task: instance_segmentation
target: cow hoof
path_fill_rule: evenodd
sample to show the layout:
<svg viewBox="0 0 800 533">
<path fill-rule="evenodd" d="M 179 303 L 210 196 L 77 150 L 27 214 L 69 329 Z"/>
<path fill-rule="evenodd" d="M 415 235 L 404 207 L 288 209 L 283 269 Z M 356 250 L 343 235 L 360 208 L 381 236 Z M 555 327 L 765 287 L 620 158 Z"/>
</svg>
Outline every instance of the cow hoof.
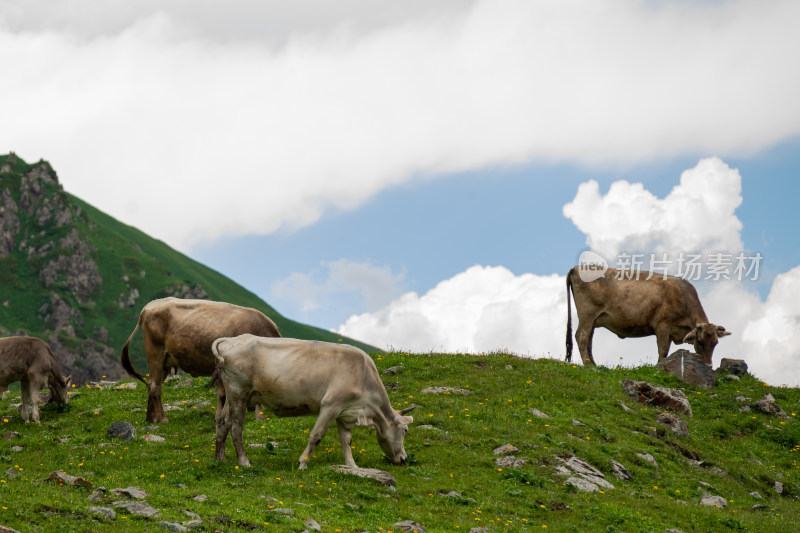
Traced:
<svg viewBox="0 0 800 533">
<path fill-rule="evenodd" d="M 244 467 L 251 467 L 251 463 L 246 459 L 239 461 L 239 466 Z"/>
<path fill-rule="evenodd" d="M 298 464 L 298 470 L 307 470 L 307 464 L 302 462 Z"/>
</svg>

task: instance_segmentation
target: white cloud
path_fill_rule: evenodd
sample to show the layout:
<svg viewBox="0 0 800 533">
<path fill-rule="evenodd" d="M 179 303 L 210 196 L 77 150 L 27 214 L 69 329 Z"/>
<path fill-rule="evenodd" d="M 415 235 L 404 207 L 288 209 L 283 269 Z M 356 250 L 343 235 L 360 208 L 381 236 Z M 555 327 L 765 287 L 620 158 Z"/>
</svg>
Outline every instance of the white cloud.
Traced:
<svg viewBox="0 0 800 533">
<path fill-rule="evenodd" d="M 417 351 L 435 350 L 477 352 L 504 349 L 523 355 L 564 357 L 567 307 L 565 276 L 515 275 L 504 267 L 473 267 L 441 283 L 422 296 L 408 292 L 379 311 L 352 316 L 338 331 L 378 346 Z M 607 196 L 601 198 L 592 182 L 581 185 L 575 199 L 563 209 L 587 235 L 588 245 L 609 251 L 632 245 L 644 249 L 685 247 L 699 251 L 705 247 L 739 249 L 741 224 L 732 212 L 741 203 L 739 174 L 715 158 L 702 160 L 696 167 L 683 173 L 680 183 L 665 200 L 658 200 L 641 185 L 617 182 Z M 709 320 L 734 333 L 722 339 L 714 354 L 715 365 L 724 357 L 745 359 L 753 374 L 773 384 L 800 385 L 800 317 L 800 266 L 776 277 L 766 303 L 756 294 L 752 280 L 695 283 Z M 654 364 L 658 359 L 655 337 L 621 340 L 605 329 L 597 329 L 593 343 L 593 354 L 597 364 L 612 365 Z M 601 224 L 588 224 L 596 218 Z M 576 348 L 573 357 L 579 360 Z"/>
<path fill-rule="evenodd" d="M 271 288 L 271 300 L 297 306 L 303 312 L 313 311 L 323 307 L 333 305 L 335 299 L 346 293 L 356 293 L 361 300 L 360 307 L 369 311 L 374 311 L 388 304 L 399 294 L 404 278 L 404 273 L 394 274 L 389 267 L 377 267 L 368 262 L 357 262 L 344 259 L 320 263 L 327 271 L 327 277 L 321 272 L 303 273 L 293 273 L 288 277 L 274 282 Z"/>
<path fill-rule="evenodd" d="M 563 325 L 566 319 L 566 300 L 564 276 L 539 276 L 531 274 L 516 276 L 505 267 L 473 266 L 464 272 L 440 283 L 423 296 L 413 293 L 407 293 L 379 311 L 350 317 L 339 329 L 341 333 L 379 346 L 420 351 L 436 350 L 477 352 L 503 349 L 533 355 L 545 355 L 550 351 L 557 352 L 564 344 Z M 563 311 L 558 316 L 552 311 L 560 305 Z"/>
<path fill-rule="evenodd" d="M 381 190 L 421 174 L 431 175 L 536 159 L 573 161 L 584 164 L 634 162 L 689 153 L 752 153 L 800 132 L 800 70 L 785 67 L 800 63 L 799 3 L 745 0 L 701 5 L 686 3 L 655 7 L 650 2 L 614 1 L 586 3 L 510 1 L 449 2 L 443 9 L 420 1 L 407 8 L 353 1 L 333 7 L 327 2 L 280 3 L 240 1 L 223 6 L 209 1 L 110 2 L 87 10 L 40 1 L 14 1 L 0 11 L 0 62 L 7 67 L 0 83 L 0 98 L 15 104 L 4 110 L 0 145 L 29 159 L 46 158 L 55 165 L 66 189 L 119 218 L 182 249 L 226 235 L 271 232 L 282 226 L 297 227 L 314 223 L 327 208 L 351 209 Z"/>
<path fill-rule="evenodd" d="M 581 184 L 573 201 L 563 206 L 563 212 L 586 236 L 587 245 L 612 259 L 620 252 L 648 251 L 653 252 L 686 252 L 723 250 L 738 252 L 743 249 L 740 234 L 742 224 L 734 213 L 741 202 L 741 177 L 738 170 L 729 168 L 719 157 L 701 159 L 695 167 L 682 173 L 679 184 L 663 199 L 659 199 L 643 187 L 642 183 L 614 182 L 605 196 L 601 195 L 596 180 Z"/>
</svg>

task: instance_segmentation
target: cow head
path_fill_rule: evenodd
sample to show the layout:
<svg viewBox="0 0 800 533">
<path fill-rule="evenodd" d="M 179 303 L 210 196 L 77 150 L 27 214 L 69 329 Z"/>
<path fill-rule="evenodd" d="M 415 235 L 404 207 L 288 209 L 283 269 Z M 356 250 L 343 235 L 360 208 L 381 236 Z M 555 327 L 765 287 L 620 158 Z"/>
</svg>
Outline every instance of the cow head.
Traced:
<svg viewBox="0 0 800 533">
<path fill-rule="evenodd" d="M 376 424 L 376 434 L 379 445 L 391 462 L 397 465 L 403 464 L 407 457 L 404 447 L 404 438 L 408 431 L 408 425 L 413 422 L 413 417 L 404 415 L 417 407 L 414 406 L 400 411 L 393 411 L 394 417 L 382 428 L 380 424 Z"/>
<path fill-rule="evenodd" d="M 712 355 L 720 337 L 723 337 L 731 334 L 731 332 L 726 331 L 724 327 L 715 325 L 710 323 L 700 323 L 683 338 L 684 343 L 694 344 L 695 352 L 701 356 L 706 365 L 712 366 Z"/>
<path fill-rule="evenodd" d="M 71 386 L 71 375 L 65 378 L 61 377 L 56 380 L 50 379 L 48 386 L 49 386 L 51 394 L 48 403 L 56 402 L 57 403 L 64 404 L 68 403 L 68 392 Z"/>
</svg>

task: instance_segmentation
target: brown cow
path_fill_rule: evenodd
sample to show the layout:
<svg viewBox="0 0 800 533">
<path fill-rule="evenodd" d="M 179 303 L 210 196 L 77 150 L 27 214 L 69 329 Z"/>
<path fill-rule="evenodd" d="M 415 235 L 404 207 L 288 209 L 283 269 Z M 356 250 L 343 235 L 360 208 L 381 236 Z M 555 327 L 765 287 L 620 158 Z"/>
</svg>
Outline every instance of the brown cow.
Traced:
<svg viewBox="0 0 800 533">
<path fill-rule="evenodd" d="M 147 422 L 167 422 L 161 399 L 163 381 L 171 369 L 178 368 L 194 376 L 210 376 L 214 371 L 216 362 L 211 350 L 212 342 L 218 338 L 246 333 L 267 337 L 281 337 L 274 322 L 258 310 L 216 301 L 182 299 L 170 297 L 151 301 L 145 305 L 141 312 L 135 329 L 122 349 L 121 363 L 128 373 L 146 384 L 148 389 Z M 149 380 L 135 372 L 129 357 L 129 344 L 141 325 L 149 371 Z M 225 401 L 223 387 L 218 383 L 218 410 Z"/>
<path fill-rule="evenodd" d="M 566 277 L 568 315 L 566 345 L 566 360 L 571 362 L 572 346 L 570 291 L 572 289 L 579 322 L 575 337 L 584 364 L 595 364 L 592 354 L 592 338 L 595 327 L 603 327 L 615 333 L 619 338 L 657 336 L 659 361 L 666 358 L 671 342 L 693 344 L 697 354 L 701 356 L 706 364 L 711 365 L 713 351 L 719 338 L 731 334 L 722 327 L 710 323 L 701 305 L 696 291 L 690 282 L 678 277 L 655 275 L 642 271 L 621 271 L 610 268 L 601 276 L 591 281 L 582 281 L 578 267 L 573 267 Z"/>
<path fill-rule="evenodd" d="M 8 389 L 8 385 L 16 381 L 20 381 L 22 397 L 22 417 L 25 423 L 29 422 L 31 414 L 34 422 L 40 423 L 38 406 L 39 400 L 39 392 L 43 387 L 47 386 L 51 389 L 50 400 L 63 404 L 68 403 L 68 392 L 71 382 L 71 376 L 64 378 L 60 366 L 49 347 L 45 342 L 37 338 L 20 336 L 13 336 L 0 339 L 0 395 Z"/>
</svg>

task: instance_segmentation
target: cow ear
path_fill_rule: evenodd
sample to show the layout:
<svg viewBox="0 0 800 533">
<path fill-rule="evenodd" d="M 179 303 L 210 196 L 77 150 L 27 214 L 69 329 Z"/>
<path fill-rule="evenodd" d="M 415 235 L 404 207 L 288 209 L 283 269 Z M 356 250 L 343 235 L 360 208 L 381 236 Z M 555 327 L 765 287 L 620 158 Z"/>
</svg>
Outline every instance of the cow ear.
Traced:
<svg viewBox="0 0 800 533">
<path fill-rule="evenodd" d="M 65 378 L 65 385 L 68 389 L 71 383 L 72 379 L 71 375 L 70 375 Z"/>
<path fill-rule="evenodd" d="M 723 337 L 729 335 L 731 335 L 731 332 L 724 330 L 726 329 L 722 326 L 717 326 L 717 336 L 719 337 Z"/>
<path fill-rule="evenodd" d="M 397 424 L 403 426 L 407 426 L 413 423 L 413 417 L 411 416 L 398 416 L 395 420 Z"/>
<path fill-rule="evenodd" d="M 689 332 L 683 339 L 683 343 L 692 344 L 696 341 L 697 338 L 697 334 L 700 328 L 701 327 L 697 327 Z"/>
</svg>

